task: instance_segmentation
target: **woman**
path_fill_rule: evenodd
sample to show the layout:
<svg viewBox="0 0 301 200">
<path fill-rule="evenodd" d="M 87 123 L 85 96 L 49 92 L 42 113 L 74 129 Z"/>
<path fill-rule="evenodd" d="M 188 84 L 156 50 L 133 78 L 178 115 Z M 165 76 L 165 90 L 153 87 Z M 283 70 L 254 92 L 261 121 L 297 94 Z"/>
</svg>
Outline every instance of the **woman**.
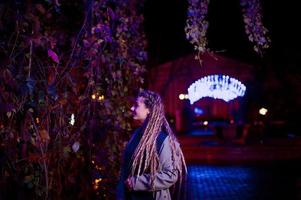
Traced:
<svg viewBox="0 0 301 200">
<path fill-rule="evenodd" d="M 133 111 L 134 119 L 140 121 L 142 125 L 136 130 L 127 145 L 124 154 L 124 159 L 120 179 L 117 190 L 117 199 L 132 199 L 130 200 L 141 199 L 145 200 L 150 199 L 162 200 L 160 199 L 171 199 L 171 197 L 169 189 L 179 180 L 180 186 L 181 184 L 182 175 L 187 172 L 184 157 L 176 138 L 171 129 L 165 117 L 164 108 L 160 96 L 154 92 L 145 90 L 139 94 L 135 105 L 130 109 Z"/>
</svg>

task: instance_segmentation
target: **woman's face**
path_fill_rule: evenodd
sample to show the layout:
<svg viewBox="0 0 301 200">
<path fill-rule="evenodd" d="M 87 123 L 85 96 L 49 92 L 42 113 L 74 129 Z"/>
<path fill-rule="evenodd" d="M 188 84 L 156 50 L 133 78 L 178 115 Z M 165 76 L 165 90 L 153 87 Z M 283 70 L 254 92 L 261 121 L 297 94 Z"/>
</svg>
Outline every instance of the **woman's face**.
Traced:
<svg viewBox="0 0 301 200">
<path fill-rule="evenodd" d="M 133 113 L 133 117 L 134 119 L 139 121 L 142 122 L 147 118 L 147 116 L 150 112 L 149 110 L 144 103 L 144 98 L 142 97 L 138 97 L 135 104 L 131 107 L 131 109 Z"/>
</svg>

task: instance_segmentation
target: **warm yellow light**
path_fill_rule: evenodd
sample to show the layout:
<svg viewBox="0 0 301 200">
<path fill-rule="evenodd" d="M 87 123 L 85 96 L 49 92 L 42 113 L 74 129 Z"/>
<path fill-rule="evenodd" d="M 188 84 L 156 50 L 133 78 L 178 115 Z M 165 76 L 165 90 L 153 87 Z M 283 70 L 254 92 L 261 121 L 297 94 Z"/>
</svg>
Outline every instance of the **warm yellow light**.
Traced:
<svg viewBox="0 0 301 200">
<path fill-rule="evenodd" d="M 265 114 L 269 111 L 265 108 L 260 108 L 259 110 L 259 114 L 262 115 L 267 115 Z"/>
<path fill-rule="evenodd" d="M 100 95 L 98 98 L 99 101 L 104 100 L 104 95 Z"/>
<path fill-rule="evenodd" d="M 180 94 L 179 97 L 180 100 L 184 100 L 185 96 L 184 94 Z"/>
<path fill-rule="evenodd" d="M 103 180 L 100 178 L 99 179 L 95 179 L 94 181 L 96 185 L 97 184 Z"/>
<path fill-rule="evenodd" d="M 94 101 L 96 99 L 96 95 L 94 94 L 92 94 L 91 97 Z"/>
<path fill-rule="evenodd" d="M 185 99 L 189 99 L 189 98 L 188 94 L 185 94 L 184 97 Z"/>
</svg>

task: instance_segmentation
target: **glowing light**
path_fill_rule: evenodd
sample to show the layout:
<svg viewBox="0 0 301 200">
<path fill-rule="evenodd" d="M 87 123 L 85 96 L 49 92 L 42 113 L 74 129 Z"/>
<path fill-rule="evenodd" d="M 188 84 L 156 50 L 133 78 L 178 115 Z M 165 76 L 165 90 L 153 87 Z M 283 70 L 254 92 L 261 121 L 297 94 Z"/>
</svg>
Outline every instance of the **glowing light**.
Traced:
<svg viewBox="0 0 301 200">
<path fill-rule="evenodd" d="M 203 124 L 203 125 L 207 126 L 208 125 L 208 121 L 204 121 Z"/>
<path fill-rule="evenodd" d="M 204 112 L 201 108 L 195 107 L 194 109 L 194 113 L 198 115 L 200 115 L 204 114 Z"/>
<path fill-rule="evenodd" d="M 75 119 L 74 114 L 72 114 L 70 120 L 69 124 L 70 123 L 72 125 L 76 124 L 75 123 Z"/>
<path fill-rule="evenodd" d="M 179 97 L 180 100 L 189 99 L 189 98 L 188 94 L 180 94 Z"/>
<path fill-rule="evenodd" d="M 269 111 L 265 108 L 260 108 L 259 110 L 259 114 L 262 115 L 267 115 L 265 114 Z"/>
<path fill-rule="evenodd" d="M 100 101 L 104 100 L 104 95 L 100 95 L 98 98 L 99 102 Z"/>
<path fill-rule="evenodd" d="M 97 178 L 99 179 L 95 179 L 93 185 L 93 187 L 96 191 L 99 187 L 99 184 L 102 180 L 102 178 Z"/>
<path fill-rule="evenodd" d="M 188 87 L 188 96 L 191 104 L 192 104 L 200 99 L 205 97 L 209 97 L 217 99 L 221 99 L 227 102 L 236 98 L 240 96 L 240 97 L 244 96 L 246 90 L 246 86 L 236 79 L 228 76 L 226 75 L 210 75 L 202 78 L 196 81 Z"/>
<path fill-rule="evenodd" d="M 96 99 L 96 95 L 94 94 L 92 94 L 91 97 L 94 101 Z"/>
<path fill-rule="evenodd" d="M 36 121 L 36 123 L 39 124 L 40 122 L 39 118 L 37 116 Z"/>
<path fill-rule="evenodd" d="M 99 178 L 94 180 L 95 184 L 97 184 L 102 181 L 102 178 Z"/>
<path fill-rule="evenodd" d="M 184 100 L 185 96 L 184 94 L 180 94 L 179 97 L 180 100 Z"/>
</svg>

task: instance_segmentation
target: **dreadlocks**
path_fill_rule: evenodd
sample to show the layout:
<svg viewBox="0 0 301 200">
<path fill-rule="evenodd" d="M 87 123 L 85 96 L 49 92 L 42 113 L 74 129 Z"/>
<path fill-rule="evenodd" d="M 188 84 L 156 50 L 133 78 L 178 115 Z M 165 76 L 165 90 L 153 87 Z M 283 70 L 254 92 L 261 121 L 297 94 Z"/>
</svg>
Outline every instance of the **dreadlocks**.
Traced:
<svg viewBox="0 0 301 200">
<path fill-rule="evenodd" d="M 171 144 L 172 160 L 173 169 L 179 172 L 180 177 L 183 175 L 183 170 L 187 171 L 187 170 L 183 154 L 180 148 L 177 147 L 177 140 L 173 132 L 170 127 L 168 122 L 165 116 L 164 107 L 160 97 L 157 93 L 147 90 L 143 90 L 137 97 L 142 97 L 146 106 L 150 111 L 149 115 L 147 117 L 143 135 L 132 157 L 132 161 L 131 176 L 138 176 L 146 172 L 150 174 L 150 183 L 153 189 L 155 176 L 159 169 L 159 157 L 156 146 L 156 140 L 161 131 L 161 130 L 165 130 L 168 135 L 169 143 Z M 181 183 L 181 178 L 180 178 L 180 185 Z"/>
</svg>

